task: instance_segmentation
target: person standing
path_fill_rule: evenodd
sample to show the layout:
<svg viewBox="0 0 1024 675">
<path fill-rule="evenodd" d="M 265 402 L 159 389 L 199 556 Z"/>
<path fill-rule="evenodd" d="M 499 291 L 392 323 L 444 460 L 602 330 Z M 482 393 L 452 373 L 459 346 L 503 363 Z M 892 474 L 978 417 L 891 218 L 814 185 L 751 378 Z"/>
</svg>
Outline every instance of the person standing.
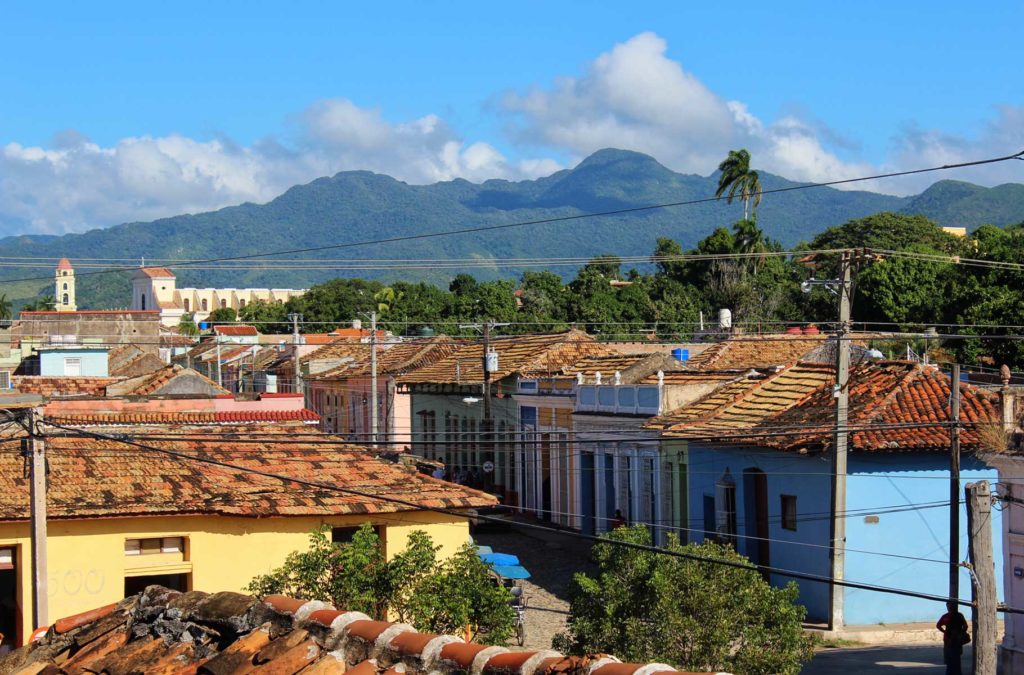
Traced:
<svg viewBox="0 0 1024 675">
<path fill-rule="evenodd" d="M 947 675 L 962 675 L 962 661 L 963 645 L 970 643 L 970 637 L 967 622 L 963 614 L 957 611 L 944 613 L 935 626 L 943 634 L 943 654 Z"/>
</svg>

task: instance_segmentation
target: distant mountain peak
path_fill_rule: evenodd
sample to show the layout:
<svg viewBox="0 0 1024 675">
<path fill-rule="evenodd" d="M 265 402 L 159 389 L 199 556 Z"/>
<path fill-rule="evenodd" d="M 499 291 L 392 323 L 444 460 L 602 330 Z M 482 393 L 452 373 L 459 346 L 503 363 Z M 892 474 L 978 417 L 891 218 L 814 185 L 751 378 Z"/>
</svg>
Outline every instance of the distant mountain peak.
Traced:
<svg viewBox="0 0 1024 675">
<path fill-rule="evenodd" d="M 670 171 L 650 155 L 634 151 L 614 148 L 606 148 L 594 152 L 579 163 L 575 168 L 576 169 L 604 166 L 617 163 L 626 162 L 638 164 L 646 164 L 664 171 Z"/>
</svg>

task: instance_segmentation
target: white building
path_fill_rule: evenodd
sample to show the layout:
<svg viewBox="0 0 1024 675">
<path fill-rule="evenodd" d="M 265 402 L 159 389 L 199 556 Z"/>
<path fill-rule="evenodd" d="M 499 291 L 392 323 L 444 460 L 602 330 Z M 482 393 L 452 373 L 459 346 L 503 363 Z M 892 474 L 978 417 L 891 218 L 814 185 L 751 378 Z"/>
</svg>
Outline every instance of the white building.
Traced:
<svg viewBox="0 0 1024 675">
<path fill-rule="evenodd" d="M 176 277 L 169 269 L 161 267 L 142 267 L 132 275 L 132 291 L 131 310 L 160 310 L 162 324 L 169 327 L 177 327 L 183 314 L 191 314 L 197 323 L 206 319 L 213 310 L 230 307 L 238 312 L 248 304 L 256 301 L 281 302 L 303 295 L 307 289 L 294 289 L 176 288 Z"/>
</svg>

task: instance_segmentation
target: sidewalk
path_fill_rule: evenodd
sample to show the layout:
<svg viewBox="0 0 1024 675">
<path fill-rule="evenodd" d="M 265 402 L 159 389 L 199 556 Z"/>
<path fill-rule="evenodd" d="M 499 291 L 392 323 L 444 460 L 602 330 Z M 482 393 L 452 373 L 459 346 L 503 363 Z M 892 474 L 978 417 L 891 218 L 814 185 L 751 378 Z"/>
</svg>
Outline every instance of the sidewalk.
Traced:
<svg viewBox="0 0 1024 675">
<path fill-rule="evenodd" d="M 899 645 L 897 646 L 877 646 L 858 648 L 825 649 L 818 652 L 812 661 L 802 669 L 801 675 L 856 675 L 872 673 L 891 673 L 895 675 L 941 675 L 944 671 L 941 645 Z M 962 659 L 963 675 L 969 675 L 972 671 L 972 656 L 969 644 L 965 649 Z"/>
</svg>

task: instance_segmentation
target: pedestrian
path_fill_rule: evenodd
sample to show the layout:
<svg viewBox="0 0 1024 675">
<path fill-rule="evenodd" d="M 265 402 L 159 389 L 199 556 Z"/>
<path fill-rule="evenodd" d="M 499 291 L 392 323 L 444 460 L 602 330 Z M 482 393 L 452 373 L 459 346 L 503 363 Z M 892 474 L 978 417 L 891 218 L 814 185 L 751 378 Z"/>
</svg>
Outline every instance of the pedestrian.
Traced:
<svg viewBox="0 0 1024 675">
<path fill-rule="evenodd" d="M 614 530 L 618 528 L 628 526 L 628 522 L 623 515 L 621 510 L 617 509 L 615 513 L 614 517 L 611 522 L 611 529 Z"/>
<path fill-rule="evenodd" d="M 936 627 L 943 635 L 943 656 L 947 675 L 962 675 L 961 667 L 963 646 L 971 642 L 967 623 L 963 614 L 956 610 L 946 613 L 936 622 Z"/>
<path fill-rule="evenodd" d="M 436 479 L 443 480 L 445 475 L 445 470 L 443 466 L 439 465 L 432 471 L 432 476 Z"/>
</svg>

